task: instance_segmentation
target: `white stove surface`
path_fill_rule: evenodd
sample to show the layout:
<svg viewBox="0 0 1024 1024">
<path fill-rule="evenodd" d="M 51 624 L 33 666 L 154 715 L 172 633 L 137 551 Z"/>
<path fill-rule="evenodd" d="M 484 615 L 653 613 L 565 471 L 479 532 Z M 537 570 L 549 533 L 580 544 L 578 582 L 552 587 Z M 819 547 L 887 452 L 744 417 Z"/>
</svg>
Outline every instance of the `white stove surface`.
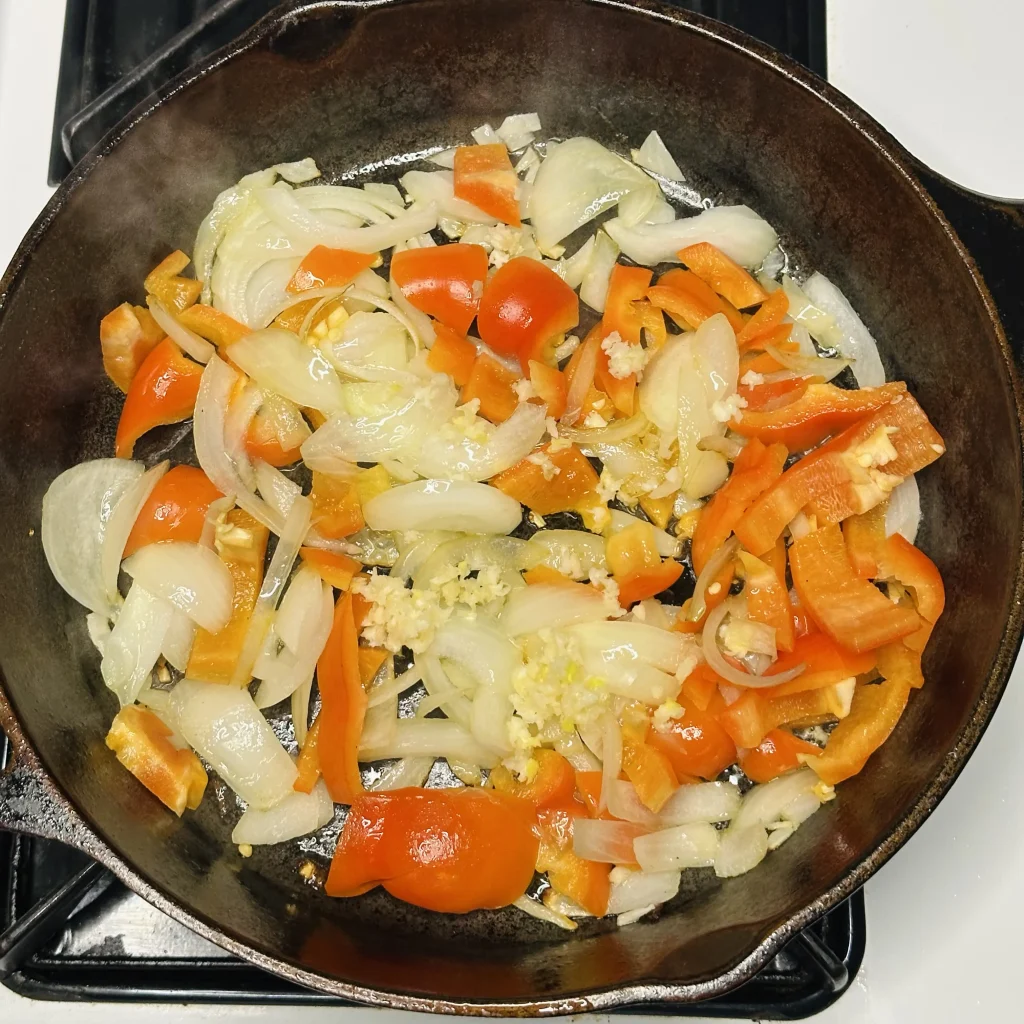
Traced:
<svg viewBox="0 0 1024 1024">
<path fill-rule="evenodd" d="M 1016 780 L 1024 776 L 1024 748 L 1017 731 L 1024 718 L 1024 661 L 1018 665 L 994 721 L 962 775 L 930 820 L 866 887 L 868 936 L 865 960 L 852 988 L 818 1019 L 824 1024 L 870 1024 L 1021 1021 L 1019 917 L 1024 913 L 1024 875 L 1019 869 L 1024 823 Z M 1024 86 L 1019 40 L 1024 37 L 1024 3 L 1009 0 L 827 0 L 830 80 L 865 108 L 914 153 L 934 169 L 981 193 L 1024 199 L 1024 136 L 1019 129 L 1019 105 Z M 0 0 L 0 267 L 5 265 L 52 191 L 45 183 L 63 20 L 64 0 Z M 71 1020 L 77 1024 L 129 1024 L 144 1015 L 152 1021 L 284 1022 L 312 1024 L 343 1019 L 361 1024 L 410 1024 L 416 1016 L 425 1024 L 435 1018 L 368 1009 L 170 1005 L 52 1004 L 22 999 L 0 985 L 0 1020 L 31 1024 Z"/>
</svg>

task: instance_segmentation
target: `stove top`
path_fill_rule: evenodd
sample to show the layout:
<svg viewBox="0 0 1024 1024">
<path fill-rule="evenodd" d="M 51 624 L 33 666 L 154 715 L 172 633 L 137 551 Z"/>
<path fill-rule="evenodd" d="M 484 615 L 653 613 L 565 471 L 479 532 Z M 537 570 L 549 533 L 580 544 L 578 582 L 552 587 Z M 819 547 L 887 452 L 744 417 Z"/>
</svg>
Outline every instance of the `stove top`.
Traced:
<svg viewBox="0 0 1024 1024">
<path fill-rule="evenodd" d="M 345 1005 L 342 1001 L 302 989 L 241 962 L 163 915 L 76 851 L 45 840 L 0 834 L 0 980 L 16 992 L 40 999 Z M 70 0 L 67 4 L 49 168 L 49 182 L 56 185 L 99 139 L 154 88 L 234 38 L 275 6 L 274 0 Z M 644 1013 L 768 1019 L 799 1019 L 821 1011 L 847 990 L 865 953 L 864 897 L 859 893 L 790 943 L 758 976 L 728 996 L 694 1006 L 644 1007 Z M 726 21 L 787 53 L 825 77 L 825 0 L 666 0 L 674 5 Z"/>
</svg>

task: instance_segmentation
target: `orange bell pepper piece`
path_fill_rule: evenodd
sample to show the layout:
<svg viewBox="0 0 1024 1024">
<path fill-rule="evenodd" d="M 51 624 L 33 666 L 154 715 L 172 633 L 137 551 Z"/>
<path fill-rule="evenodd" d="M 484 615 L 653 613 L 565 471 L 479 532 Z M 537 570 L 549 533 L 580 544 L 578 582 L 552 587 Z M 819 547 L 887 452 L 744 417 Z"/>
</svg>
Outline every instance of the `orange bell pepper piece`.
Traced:
<svg viewBox="0 0 1024 1024">
<path fill-rule="evenodd" d="M 640 802 L 654 813 L 658 813 L 679 786 L 671 759 L 664 751 L 642 739 L 624 736 L 622 762 L 622 769 L 633 784 Z"/>
<path fill-rule="evenodd" d="M 705 779 L 714 779 L 726 768 L 735 763 L 737 755 L 736 745 L 716 716 L 699 708 L 691 701 L 687 701 L 684 714 L 681 718 L 671 721 L 665 730 L 651 729 L 648 738 L 648 743 L 666 756 L 677 776 L 693 776 Z"/>
<path fill-rule="evenodd" d="M 745 570 L 746 578 L 744 592 L 747 602 L 748 615 L 752 620 L 764 623 L 775 628 L 775 643 L 779 651 L 792 651 L 794 644 L 793 620 L 788 591 L 785 584 L 784 560 L 781 576 L 774 567 L 742 550 L 739 555 Z"/>
<path fill-rule="evenodd" d="M 885 527 L 885 520 L 888 504 L 886 500 L 865 513 L 852 516 L 843 521 L 842 530 L 847 550 L 848 557 L 856 573 L 863 579 L 876 579 L 879 575 L 878 560 L 886 542 Z"/>
<path fill-rule="evenodd" d="M 883 678 L 904 683 L 910 688 L 919 689 L 925 684 L 921 664 L 921 652 L 912 649 L 903 641 L 887 645 L 875 652 L 878 671 Z"/>
<path fill-rule="evenodd" d="M 737 700 L 719 713 L 718 718 L 721 725 L 739 748 L 756 748 L 767 734 L 781 725 L 801 726 L 815 724 L 841 715 L 846 710 L 834 686 L 827 686 L 805 692 L 770 698 L 755 690 L 748 690 Z"/>
<path fill-rule="evenodd" d="M 760 304 L 768 298 L 768 294 L 748 272 L 719 249 L 710 243 L 702 242 L 683 248 L 678 254 L 680 260 L 686 267 L 709 285 L 720 295 L 734 306 L 740 309 Z"/>
<path fill-rule="evenodd" d="M 359 794 L 354 799 L 335 852 L 325 889 L 329 896 L 356 896 L 380 884 L 396 898 L 432 910 L 450 913 L 504 907 L 525 893 L 533 877 L 539 846 L 535 808 L 523 800 L 482 788 L 432 789 L 407 788 L 388 792 Z"/>
<path fill-rule="evenodd" d="M 276 317 L 271 325 L 298 334 L 308 314 L 321 299 L 315 297 L 306 300 L 295 302 Z M 324 309 L 330 304 L 325 304 Z"/>
<path fill-rule="evenodd" d="M 185 327 L 222 349 L 252 332 L 250 328 L 214 307 L 198 302 L 178 314 L 177 320 Z"/>
<path fill-rule="evenodd" d="M 172 732 L 154 712 L 137 705 L 121 707 L 105 739 L 106 746 L 114 752 L 118 761 L 134 775 L 146 788 L 179 817 L 186 807 L 193 810 L 199 807 L 208 781 L 207 774 L 195 753 L 189 748 L 178 749 L 171 741 Z"/>
<path fill-rule="evenodd" d="M 840 528 L 830 523 L 795 541 L 790 549 L 790 563 L 794 584 L 801 600 L 822 630 L 843 646 L 857 652 L 869 651 L 908 636 L 920 628 L 922 619 L 913 610 L 895 605 L 872 585 L 855 574 L 848 559 Z"/>
<path fill-rule="evenodd" d="M 226 524 L 243 532 L 234 539 L 230 533 L 218 544 L 218 554 L 227 567 L 233 584 L 231 615 L 226 625 L 216 633 L 210 633 L 201 627 L 197 629 L 187 667 L 187 675 L 191 678 L 227 685 L 231 683 L 235 668 L 242 651 L 263 578 L 265 554 L 269 536 L 269 530 L 243 510 L 236 508 L 227 513 Z"/>
<path fill-rule="evenodd" d="M 775 729 L 768 733 L 758 746 L 748 751 L 740 757 L 739 763 L 741 768 L 750 780 L 757 783 L 766 783 L 801 764 L 800 755 L 817 756 L 821 750 L 816 745 L 800 739 L 787 730 Z"/>
<path fill-rule="evenodd" d="M 692 706 L 701 711 L 709 711 L 713 714 L 720 710 L 718 706 L 721 699 L 718 687 L 720 679 L 711 668 L 704 664 L 696 667 L 684 681 L 677 699 L 684 707 Z"/>
<path fill-rule="evenodd" d="M 695 573 L 700 573 L 713 553 L 727 540 L 746 511 L 762 493 L 780 478 L 788 453 L 784 445 L 775 443 L 769 447 L 756 438 L 749 441 L 734 463 L 731 475 L 702 509 L 692 540 L 691 552 Z"/>
<path fill-rule="evenodd" d="M 139 368 L 152 350 L 164 336 L 164 332 L 159 328 L 148 309 L 124 302 L 101 319 L 99 331 L 104 370 L 108 376 L 122 392 L 126 393 Z"/>
<path fill-rule="evenodd" d="M 944 586 L 938 569 L 926 555 L 898 533 L 888 538 L 878 554 L 878 577 L 897 580 L 904 586 L 912 590 L 916 609 L 922 621 L 921 629 L 903 639 L 906 646 L 918 652 L 923 651 L 936 622 L 944 610 L 945 598 Z"/>
<path fill-rule="evenodd" d="M 792 401 L 768 411 L 744 409 L 742 416 L 729 424 L 732 429 L 745 437 L 755 437 L 766 443 L 782 443 L 791 451 L 806 450 L 864 418 L 868 414 L 885 406 L 897 395 L 906 392 L 905 382 L 892 382 L 877 388 L 841 389 L 829 383 L 812 384 Z"/>
<path fill-rule="evenodd" d="M 317 664 L 317 679 L 321 697 L 321 732 L 327 742 L 321 743 L 319 753 L 321 771 L 334 802 L 351 804 L 363 790 L 358 761 L 358 749 L 368 699 L 359 672 L 358 635 L 353 609 L 352 591 L 345 591 L 336 603 L 332 631 Z"/>
<path fill-rule="evenodd" d="M 311 793 L 321 775 L 319 753 L 320 720 L 319 716 L 308 731 L 306 740 L 301 749 L 296 764 L 298 776 L 293 785 L 295 791 L 306 793 Z"/>
<path fill-rule="evenodd" d="M 177 250 L 168 256 L 145 277 L 144 286 L 146 293 L 154 296 L 173 314 L 178 314 L 197 301 L 202 291 L 202 282 L 180 276 L 181 272 L 188 266 L 190 259 L 184 252 Z"/>
<path fill-rule="evenodd" d="M 607 537 L 606 542 L 606 560 L 611 574 L 615 576 L 623 576 L 660 565 L 661 559 L 657 549 L 656 537 L 652 525 L 640 519 L 625 528 Z"/>
<path fill-rule="evenodd" d="M 362 566 L 358 561 L 343 554 L 331 552 L 321 549 L 304 546 L 300 548 L 300 556 L 304 563 L 308 564 L 320 575 L 322 579 L 336 589 L 347 590 L 354 576 L 361 571 Z"/>
<path fill-rule="evenodd" d="M 521 224 L 518 196 L 519 182 L 511 163 L 507 148 L 501 143 L 457 147 L 454 156 L 454 196 L 471 203 L 483 212 L 505 223 L 516 226 Z"/>
<path fill-rule="evenodd" d="M 764 679 L 786 672 L 802 664 L 806 667 L 801 674 L 788 682 L 774 686 L 759 689 L 759 694 L 766 699 L 786 696 L 840 683 L 853 677 L 865 675 L 875 668 L 878 653 L 874 651 L 859 653 L 844 648 L 824 632 L 813 632 L 796 638 L 791 651 L 782 653 L 778 659 L 764 674 Z"/>
<path fill-rule="evenodd" d="M 751 386 L 740 384 L 736 391 L 747 403 L 744 413 L 759 411 L 772 411 L 780 406 L 799 399 L 811 384 L 824 382 L 821 376 L 804 376 L 784 379 Z"/>
<path fill-rule="evenodd" d="M 559 420 L 565 411 L 567 389 L 566 378 L 558 368 L 549 366 L 536 360 L 530 360 L 528 366 L 529 378 L 539 399 L 547 406 L 548 415 Z"/>
<path fill-rule="evenodd" d="M 677 324 L 685 329 L 695 329 L 706 320 L 718 313 L 724 313 L 734 330 L 738 332 L 744 325 L 743 317 L 733 305 L 716 294 L 713 289 L 691 271 L 676 268 L 661 275 L 656 286 L 648 290 L 647 297 L 653 306 L 664 310 Z"/>
<path fill-rule="evenodd" d="M 359 676 L 364 688 L 368 688 L 377 675 L 388 656 L 388 652 L 383 648 L 360 645 L 358 651 Z"/>
<path fill-rule="evenodd" d="M 537 870 L 546 873 L 549 883 L 555 891 L 575 902 L 589 913 L 599 917 L 607 913 L 610 890 L 610 877 L 611 865 L 585 860 L 576 855 L 573 849 L 573 818 L 586 816 L 585 808 L 577 800 L 566 806 L 543 808 L 538 813 L 540 843 L 536 865 Z"/>
<path fill-rule="evenodd" d="M 789 312 L 789 301 L 783 289 L 779 288 L 766 297 L 757 311 L 743 326 L 737 335 L 737 343 L 741 352 L 753 348 L 762 336 L 781 324 Z"/>
<path fill-rule="evenodd" d="M 161 541 L 172 540 L 196 543 L 200 540 L 210 504 L 222 496 L 201 469 L 182 465 L 171 468 L 158 482 L 140 511 L 126 543 L 122 557 L 126 558 L 143 546 Z"/>
<path fill-rule="evenodd" d="M 605 333 L 617 332 L 623 340 L 635 345 L 641 344 L 641 331 L 645 324 L 644 301 L 654 272 L 641 267 L 632 267 L 617 263 L 612 270 L 602 321 Z"/>
<path fill-rule="evenodd" d="M 528 585 L 555 585 L 570 588 L 584 587 L 584 585 L 576 582 L 565 575 L 546 565 L 537 565 L 523 573 L 523 580 Z"/>
<path fill-rule="evenodd" d="M 370 267 L 378 259 L 378 254 L 359 253 L 317 244 L 304 258 L 286 286 L 286 291 L 291 294 L 297 294 L 315 288 L 339 288 L 347 286 L 364 270 Z"/>
<path fill-rule="evenodd" d="M 484 287 L 477 324 L 481 338 L 499 354 L 517 357 L 527 373 L 530 360 L 551 363 L 551 354 L 558 337 L 579 324 L 579 300 L 575 292 L 553 271 L 542 263 L 529 257 L 521 256 L 510 260 L 497 270 Z"/>
<path fill-rule="evenodd" d="M 438 321 L 434 326 L 436 337 L 435 341 L 427 356 L 427 364 L 431 371 L 448 374 L 457 386 L 462 387 L 469 380 L 477 354 L 477 349 L 468 339 Z"/>
<path fill-rule="evenodd" d="M 682 575 L 683 565 L 673 559 L 666 559 L 655 566 L 614 577 L 619 589 L 619 603 L 624 608 L 628 608 L 637 602 L 653 597 L 671 587 Z"/>
<path fill-rule="evenodd" d="M 887 739 L 897 724 L 906 706 L 910 691 L 909 685 L 901 679 L 893 679 L 874 684 L 857 685 L 849 715 L 831 732 L 824 751 L 818 756 L 804 758 L 805 762 L 812 768 L 823 782 L 834 785 L 860 772 L 870 757 Z"/>
<path fill-rule="evenodd" d="M 184 356 L 174 342 L 166 338 L 153 348 L 140 367 L 129 387 L 116 431 L 115 450 L 117 457 L 131 459 L 137 439 L 154 427 L 179 422 L 192 415 L 198 393 L 203 367 Z"/>
<path fill-rule="evenodd" d="M 684 603 L 673 627 L 675 631 L 686 633 L 701 633 L 708 614 L 730 595 L 730 589 L 735 573 L 735 560 L 729 560 L 714 580 L 708 586 L 705 592 L 705 611 L 698 619 L 692 620 L 690 614 L 692 603 L 692 598 L 687 598 Z"/>
<path fill-rule="evenodd" d="M 407 300 L 416 308 L 430 315 L 464 337 L 480 309 L 480 301 L 488 269 L 487 251 L 478 244 L 452 243 L 446 245 L 409 249 L 396 253 L 391 262 L 391 276 Z"/>
<path fill-rule="evenodd" d="M 334 539 L 344 538 L 363 528 L 364 521 L 357 490 L 351 482 L 314 470 L 310 497 L 313 504 L 312 522 L 323 536 Z"/>
<path fill-rule="evenodd" d="M 536 808 L 559 807 L 569 804 L 574 799 L 576 784 L 575 771 L 567 759 L 555 751 L 547 748 L 538 748 L 532 755 L 538 766 L 535 774 L 529 781 L 520 782 L 516 775 L 500 764 L 490 772 L 490 781 L 496 791 L 524 800 Z"/>
<path fill-rule="evenodd" d="M 545 479 L 542 467 L 526 459 L 490 479 L 491 484 L 541 515 L 574 510 L 592 496 L 596 496 L 598 477 L 592 465 L 575 445 L 552 450 L 550 443 L 538 449 L 548 456 L 559 472 L 550 480 Z"/>
<path fill-rule="evenodd" d="M 460 401 L 464 404 L 476 399 L 480 401 L 479 414 L 494 423 L 502 423 L 515 412 L 520 400 L 513 386 L 519 378 L 514 372 L 486 353 L 480 353 L 475 359 L 470 375 L 461 392 Z"/>
</svg>

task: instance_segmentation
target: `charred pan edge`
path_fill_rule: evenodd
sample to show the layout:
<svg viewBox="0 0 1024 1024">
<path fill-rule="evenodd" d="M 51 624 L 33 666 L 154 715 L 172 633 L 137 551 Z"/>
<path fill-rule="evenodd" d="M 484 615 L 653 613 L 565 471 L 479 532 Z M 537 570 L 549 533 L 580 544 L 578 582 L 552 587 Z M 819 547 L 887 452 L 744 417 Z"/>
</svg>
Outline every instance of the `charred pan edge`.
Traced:
<svg viewBox="0 0 1024 1024">
<path fill-rule="evenodd" d="M 553 1016 L 605 1010 L 631 1005 L 669 1002 L 688 1003 L 719 996 L 750 979 L 795 935 L 854 892 L 899 849 L 922 824 L 957 777 L 982 736 L 1000 700 L 1021 642 L 1024 619 L 1024 538 L 1022 534 L 1005 631 L 978 705 L 939 772 L 904 819 L 834 887 L 767 931 L 749 954 L 716 978 L 694 984 L 638 983 L 600 989 L 563 999 L 502 1003 L 458 1002 L 350 985 L 259 952 L 207 919 L 194 915 L 166 896 L 94 834 L 48 773 L 22 730 L 0 678 L 0 723 L 12 738 L 15 765 L 4 785 L 15 782 L 31 818 L 22 811 L 17 827 L 29 830 L 33 820 L 47 828 L 31 828 L 81 849 L 108 867 L 123 883 L 164 912 L 239 957 L 291 981 L 371 1006 L 475 1016 Z M 648 0 L 580 0 L 584 3 L 632 12 L 691 31 L 741 53 L 813 94 L 856 130 L 901 175 L 942 228 L 971 275 L 999 343 L 1016 409 L 1019 441 L 1024 435 L 1024 394 L 996 306 L 976 264 L 937 204 L 915 175 L 912 158 L 900 144 L 862 109 L 804 67 L 747 35 L 711 19 Z M 284 27 L 317 10 L 340 8 L 357 12 L 418 2 L 412 0 L 294 0 L 268 15 L 243 36 L 174 79 L 134 110 L 89 153 L 63 182 L 23 240 L 0 283 L 0 316 L 35 246 L 76 188 L 106 154 L 116 148 L 124 136 L 168 99 L 236 56 L 253 48 Z M 14 804 L 0 799 L 0 812 Z"/>
</svg>

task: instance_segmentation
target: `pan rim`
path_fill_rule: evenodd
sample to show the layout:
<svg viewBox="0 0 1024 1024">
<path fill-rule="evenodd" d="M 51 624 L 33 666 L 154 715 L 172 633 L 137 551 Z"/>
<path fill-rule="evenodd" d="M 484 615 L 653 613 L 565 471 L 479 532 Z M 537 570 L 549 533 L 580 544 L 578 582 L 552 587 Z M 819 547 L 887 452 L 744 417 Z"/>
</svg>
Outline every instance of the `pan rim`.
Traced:
<svg viewBox="0 0 1024 1024">
<path fill-rule="evenodd" d="M 172 918 L 243 959 L 294 982 L 370 1006 L 482 1016 L 575 1014 L 646 1003 L 693 1002 L 723 994 L 752 977 L 796 934 L 848 897 L 897 852 L 930 814 L 963 769 L 991 721 L 1009 679 L 1024 629 L 1024 532 L 1018 522 L 1018 551 L 1005 627 L 977 704 L 939 770 L 905 815 L 876 846 L 847 871 L 836 884 L 787 917 L 766 926 L 754 947 L 727 970 L 700 983 L 635 982 L 594 989 L 558 999 L 528 999 L 491 1002 L 455 1001 L 366 987 L 341 981 L 257 949 L 155 887 L 141 870 L 132 866 L 109 846 L 54 780 L 19 725 L 19 738 L 45 772 L 70 817 L 81 818 L 94 839 L 87 851 L 129 887 Z M 695 13 L 665 6 L 656 0 L 570 0 L 581 5 L 611 8 L 672 25 L 722 45 L 797 85 L 848 123 L 904 180 L 940 226 L 976 288 L 1000 350 L 1017 423 L 1017 456 L 1024 461 L 1024 395 L 999 313 L 975 261 L 913 169 L 917 161 L 881 125 L 842 93 L 791 59 L 736 29 Z M 239 37 L 178 76 L 140 103 L 91 150 L 63 181 L 23 238 L 0 282 L 0 320 L 37 244 L 82 181 L 134 128 L 181 91 L 260 44 L 286 26 L 327 9 L 349 9 L 356 15 L 394 7 L 441 2 L 437 0 L 288 0 Z M 16 716 L 0 675 L 0 708 Z"/>
</svg>

